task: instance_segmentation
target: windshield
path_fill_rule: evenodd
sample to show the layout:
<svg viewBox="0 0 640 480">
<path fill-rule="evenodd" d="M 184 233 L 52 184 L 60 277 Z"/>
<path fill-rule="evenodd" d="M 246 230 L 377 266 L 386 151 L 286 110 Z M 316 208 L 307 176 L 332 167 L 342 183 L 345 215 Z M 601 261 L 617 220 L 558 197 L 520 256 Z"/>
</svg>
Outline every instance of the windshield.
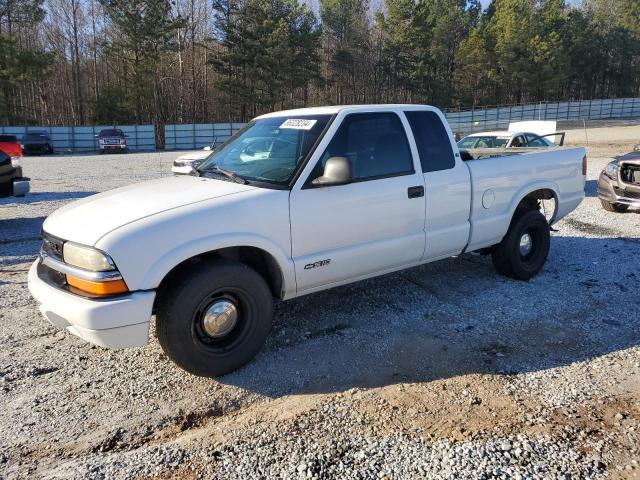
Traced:
<svg viewBox="0 0 640 480">
<path fill-rule="evenodd" d="M 100 131 L 99 136 L 123 136 L 123 132 L 121 130 L 113 129 L 107 129 L 109 130 L 104 130 Z"/>
<path fill-rule="evenodd" d="M 14 135 L 0 135 L 0 142 L 17 142 L 17 137 Z"/>
<path fill-rule="evenodd" d="M 44 134 L 26 134 L 23 139 L 26 141 L 38 141 L 46 139 Z"/>
<path fill-rule="evenodd" d="M 199 172 L 215 171 L 216 168 L 230 172 L 246 180 L 282 184 L 287 183 L 293 175 L 297 167 L 306 157 L 328 124 L 331 115 L 281 116 L 254 120 L 219 147 L 197 168 Z"/>
<path fill-rule="evenodd" d="M 509 140 L 508 137 L 486 136 L 469 136 L 464 138 L 458 142 L 458 148 L 501 148 L 506 147 Z"/>
</svg>

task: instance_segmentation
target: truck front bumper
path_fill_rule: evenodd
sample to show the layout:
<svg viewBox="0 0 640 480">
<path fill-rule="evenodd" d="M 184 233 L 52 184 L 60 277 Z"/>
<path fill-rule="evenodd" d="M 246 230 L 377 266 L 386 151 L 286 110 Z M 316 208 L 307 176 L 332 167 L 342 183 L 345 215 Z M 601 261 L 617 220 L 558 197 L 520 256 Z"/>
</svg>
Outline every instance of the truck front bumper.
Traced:
<svg viewBox="0 0 640 480">
<path fill-rule="evenodd" d="M 37 270 L 39 259 L 30 268 L 28 278 L 29 291 L 40 304 L 40 309 L 45 318 L 56 327 L 65 329 L 86 341 L 106 348 L 121 348 L 143 346 L 148 343 L 149 325 L 156 291 L 140 291 L 117 297 L 101 299 L 91 299 L 78 296 L 49 284 L 39 277 Z"/>
</svg>

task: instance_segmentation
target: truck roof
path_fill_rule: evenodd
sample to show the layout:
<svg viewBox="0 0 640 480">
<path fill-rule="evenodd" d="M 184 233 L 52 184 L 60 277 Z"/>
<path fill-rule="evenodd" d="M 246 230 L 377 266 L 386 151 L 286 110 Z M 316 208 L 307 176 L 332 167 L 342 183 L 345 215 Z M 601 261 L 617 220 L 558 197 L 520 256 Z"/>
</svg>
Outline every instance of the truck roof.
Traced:
<svg viewBox="0 0 640 480">
<path fill-rule="evenodd" d="M 256 117 L 257 118 L 265 118 L 296 115 L 332 115 L 344 110 L 352 112 L 368 112 L 393 109 L 418 109 L 435 111 L 437 108 L 428 105 L 414 104 L 369 104 L 365 105 L 350 105 L 328 106 L 315 107 L 287 110 L 269 113 Z"/>
</svg>

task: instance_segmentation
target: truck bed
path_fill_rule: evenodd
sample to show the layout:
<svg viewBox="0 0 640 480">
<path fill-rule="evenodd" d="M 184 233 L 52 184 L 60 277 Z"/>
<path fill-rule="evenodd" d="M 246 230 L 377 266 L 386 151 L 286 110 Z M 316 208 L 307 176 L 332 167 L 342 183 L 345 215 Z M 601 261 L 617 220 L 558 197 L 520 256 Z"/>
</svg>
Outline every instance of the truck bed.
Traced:
<svg viewBox="0 0 640 480">
<path fill-rule="evenodd" d="M 465 149 L 460 150 L 462 160 L 465 161 L 476 160 L 504 156 L 508 156 L 521 155 L 525 153 L 531 153 L 553 151 L 563 149 L 563 147 L 551 147 L 547 148 L 535 147 L 511 147 L 507 148 L 487 148 Z"/>
<path fill-rule="evenodd" d="M 471 228 L 470 239 L 467 252 L 495 244 L 504 236 L 516 207 L 526 194 L 535 190 L 548 190 L 551 197 L 555 199 L 555 210 L 551 219 L 551 224 L 557 221 L 573 210 L 583 200 L 585 179 L 582 173 L 582 160 L 586 153 L 584 148 L 573 148 L 560 147 L 549 149 L 529 149 L 509 148 L 507 152 L 496 152 L 494 148 L 490 155 L 474 153 L 478 158 L 464 162 L 470 172 L 472 195 L 470 218 Z"/>
</svg>

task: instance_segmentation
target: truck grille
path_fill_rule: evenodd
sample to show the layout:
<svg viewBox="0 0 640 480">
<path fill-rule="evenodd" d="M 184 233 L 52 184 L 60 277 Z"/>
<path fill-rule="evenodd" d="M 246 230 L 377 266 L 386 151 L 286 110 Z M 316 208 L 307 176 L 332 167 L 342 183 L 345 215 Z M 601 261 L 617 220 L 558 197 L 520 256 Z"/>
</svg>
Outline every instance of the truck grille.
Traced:
<svg viewBox="0 0 640 480">
<path fill-rule="evenodd" d="M 37 266 L 37 273 L 40 279 L 44 281 L 50 285 L 55 286 L 59 288 L 66 288 L 67 284 L 65 274 L 57 271 L 45 265 L 40 261 Z"/>
<path fill-rule="evenodd" d="M 636 165 L 622 164 L 620 174 L 621 180 L 625 183 L 637 186 L 640 186 L 640 165 Z"/>
<path fill-rule="evenodd" d="M 63 262 L 63 240 L 43 232 L 43 240 L 42 244 L 41 249 L 46 255 Z"/>
<path fill-rule="evenodd" d="M 614 192 L 617 196 L 622 197 L 636 199 L 640 199 L 640 192 L 631 191 L 618 188 L 614 188 Z"/>
</svg>

